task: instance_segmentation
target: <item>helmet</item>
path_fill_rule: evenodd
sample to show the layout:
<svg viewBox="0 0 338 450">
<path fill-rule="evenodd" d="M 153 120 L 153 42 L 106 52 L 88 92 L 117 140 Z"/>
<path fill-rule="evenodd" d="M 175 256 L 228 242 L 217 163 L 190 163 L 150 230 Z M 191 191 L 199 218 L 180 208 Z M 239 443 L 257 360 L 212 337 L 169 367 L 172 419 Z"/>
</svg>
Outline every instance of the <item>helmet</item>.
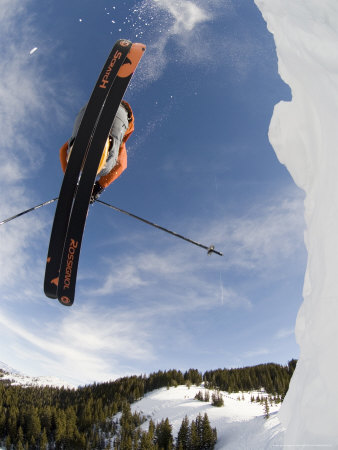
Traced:
<svg viewBox="0 0 338 450">
<path fill-rule="evenodd" d="M 99 165 L 97 173 L 98 175 L 104 167 L 106 163 L 110 147 L 111 143 L 111 139 L 112 138 L 108 137 L 103 150 Z M 69 149 L 68 153 L 67 154 L 67 164 L 68 162 L 73 148 L 73 144 L 72 144 Z"/>
</svg>

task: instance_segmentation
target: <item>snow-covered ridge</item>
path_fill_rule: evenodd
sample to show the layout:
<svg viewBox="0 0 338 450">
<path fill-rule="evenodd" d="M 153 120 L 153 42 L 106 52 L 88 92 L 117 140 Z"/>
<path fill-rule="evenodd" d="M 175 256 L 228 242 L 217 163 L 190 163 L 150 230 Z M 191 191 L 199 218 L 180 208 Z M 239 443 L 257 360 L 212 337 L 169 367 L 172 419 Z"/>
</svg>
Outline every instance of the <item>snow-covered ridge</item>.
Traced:
<svg viewBox="0 0 338 450">
<path fill-rule="evenodd" d="M 279 159 L 288 169 L 296 184 L 305 191 L 305 217 L 306 223 L 305 242 L 308 253 L 308 259 L 303 292 L 304 301 L 298 313 L 295 332 L 300 349 L 300 356 L 279 416 L 287 429 L 285 436 L 285 446 L 298 447 L 327 447 L 338 448 L 338 429 L 337 425 L 338 403 L 337 373 L 338 315 L 338 278 L 337 274 L 338 260 L 338 154 L 337 150 L 338 134 L 337 120 L 338 106 L 338 0 L 255 0 L 263 15 L 269 29 L 274 36 L 278 58 L 279 74 L 292 90 L 292 102 L 281 102 L 275 107 L 269 130 L 269 139 Z"/>
<path fill-rule="evenodd" d="M 229 450 L 247 449 L 254 450 L 262 450 L 262 448 L 273 448 L 273 446 L 282 446 L 284 430 L 279 421 L 277 414 L 281 404 L 269 403 L 270 413 L 270 418 L 266 420 L 264 406 L 260 403 L 250 401 L 252 397 L 269 397 L 265 392 L 244 392 L 228 394 L 227 392 L 221 392 L 224 402 L 224 407 L 213 407 L 210 402 L 203 402 L 195 399 L 196 394 L 201 390 L 203 395 L 207 389 L 202 386 L 179 386 L 168 389 L 164 388 L 146 394 L 144 398 L 134 403 L 131 408 L 133 412 L 137 411 L 149 419 L 141 426 L 147 431 L 150 418 L 156 423 L 168 418 L 173 427 L 172 434 L 176 437 L 184 417 L 188 416 L 189 422 L 195 420 L 199 413 L 203 416 L 206 412 L 212 427 L 216 427 L 218 438 L 216 446 L 216 450 L 224 449 Z"/>
<path fill-rule="evenodd" d="M 11 385 L 19 385 L 24 387 L 33 386 L 37 387 L 40 386 L 42 387 L 47 386 L 55 387 L 59 388 L 63 387 L 68 388 L 73 388 L 76 387 L 56 377 L 50 376 L 45 376 L 33 377 L 23 374 L 16 370 L 10 367 L 6 364 L 0 361 L 0 382 L 5 380 L 9 381 Z"/>
</svg>

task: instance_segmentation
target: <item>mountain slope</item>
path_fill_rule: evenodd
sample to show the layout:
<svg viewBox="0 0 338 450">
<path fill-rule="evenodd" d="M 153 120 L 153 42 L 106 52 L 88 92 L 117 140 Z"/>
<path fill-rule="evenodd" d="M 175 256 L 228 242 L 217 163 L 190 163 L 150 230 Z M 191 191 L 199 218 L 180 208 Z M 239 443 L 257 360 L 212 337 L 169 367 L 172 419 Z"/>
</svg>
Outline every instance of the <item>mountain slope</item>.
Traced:
<svg viewBox="0 0 338 450">
<path fill-rule="evenodd" d="M 265 393 L 260 392 L 240 393 L 228 394 L 223 391 L 224 407 L 213 407 L 210 402 L 202 402 L 194 399 L 195 395 L 201 390 L 203 394 L 207 390 L 203 387 L 193 386 L 189 389 L 186 385 L 168 389 L 164 388 L 149 393 L 142 399 L 132 405 L 132 412 L 138 411 L 148 418 L 147 422 L 142 425 L 143 429 L 147 429 L 150 418 L 156 423 L 168 417 L 173 427 L 173 436 L 176 437 L 183 419 L 187 415 L 190 423 L 197 415 L 207 413 L 212 427 L 216 427 L 218 435 L 216 449 L 236 450 L 245 449 L 256 450 L 269 449 L 282 444 L 284 432 L 277 416 L 280 405 L 270 405 L 270 418 L 266 421 L 264 407 L 261 403 L 251 402 L 251 397 L 267 397 Z"/>
<path fill-rule="evenodd" d="M 73 388 L 76 387 L 56 377 L 49 376 L 44 376 L 32 377 L 24 374 L 10 367 L 6 364 L 0 361 L 0 381 L 4 381 L 8 382 L 12 385 L 19 385 L 24 387 L 31 386 L 48 386 L 60 388 L 62 387 L 69 388 Z"/>
</svg>

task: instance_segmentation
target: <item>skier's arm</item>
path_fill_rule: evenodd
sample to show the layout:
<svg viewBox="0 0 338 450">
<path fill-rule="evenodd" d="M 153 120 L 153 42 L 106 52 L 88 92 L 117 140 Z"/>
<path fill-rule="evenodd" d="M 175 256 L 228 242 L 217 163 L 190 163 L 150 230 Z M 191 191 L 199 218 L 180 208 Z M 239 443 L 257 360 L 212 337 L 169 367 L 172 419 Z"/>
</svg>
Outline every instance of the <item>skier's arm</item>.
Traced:
<svg viewBox="0 0 338 450">
<path fill-rule="evenodd" d="M 118 160 L 116 164 L 112 170 L 106 175 L 100 178 L 99 181 L 100 186 L 104 188 L 108 187 L 111 183 L 117 179 L 127 167 L 127 153 L 125 144 L 123 141 L 120 148 Z"/>
<path fill-rule="evenodd" d="M 60 157 L 60 161 L 63 172 L 65 172 L 67 165 L 67 156 L 68 144 L 68 140 L 60 149 L 59 155 Z"/>
</svg>

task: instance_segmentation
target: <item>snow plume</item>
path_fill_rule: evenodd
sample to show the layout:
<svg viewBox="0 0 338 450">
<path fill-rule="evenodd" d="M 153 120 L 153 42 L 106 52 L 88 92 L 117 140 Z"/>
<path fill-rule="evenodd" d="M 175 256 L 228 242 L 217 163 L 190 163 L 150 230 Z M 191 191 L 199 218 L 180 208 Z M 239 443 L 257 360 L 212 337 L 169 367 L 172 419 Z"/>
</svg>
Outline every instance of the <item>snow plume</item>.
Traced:
<svg viewBox="0 0 338 450">
<path fill-rule="evenodd" d="M 166 47 L 172 38 L 176 38 L 179 48 L 184 48 L 190 40 L 192 34 L 196 34 L 198 26 L 212 19 L 212 14 L 206 9 L 204 3 L 202 7 L 195 2 L 188 0 L 145 0 L 133 10 L 141 16 L 145 15 L 156 23 L 156 38 L 151 43 L 147 45 L 147 57 L 143 64 L 143 74 L 145 79 L 153 81 L 159 78 L 167 63 L 169 56 L 166 51 Z M 176 52 L 175 58 L 179 57 Z"/>
<path fill-rule="evenodd" d="M 298 314 L 296 326 L 296 337 L 300 347 L 300 358 L 280 415 L 286 428 L 285 445 L 309 447 L 315 446 L 336 448 L 338 444 L 338 430 L 336 421 L 338 409 L 338 390 L 336 376 L 338 366 L 337 357 L 338 331 L 337 325 L 338 317 L 338 233 L 338 156 L 337 152 L 338 132 L 337 122 L 338 112 L 338 5 L 336 0 L 307 0 L 255 0 L 275 38 L 281 78 L 292 88 L 292 101 L 279 103 L 275 108 L 269 131 L 269 137 L 279 159 L 288 168 L 296 183 L 306 192 L 305 209 L 306 230 L 305 239 L 308 255 L 308 261 L 303 293 L 304 301 Z"/>
<path fill-rule="evenodd" d="M 173 34 L 181 34 L 192 31 L 197 25 L 211 18 L 208 12 L 207 12 L 189 0 L 185 1 L 159 0 L 154 0 L 155 5 L 160 8 L 168 12 L 173 18 L 174 22 L 169 32 Z"/>
</svg>

